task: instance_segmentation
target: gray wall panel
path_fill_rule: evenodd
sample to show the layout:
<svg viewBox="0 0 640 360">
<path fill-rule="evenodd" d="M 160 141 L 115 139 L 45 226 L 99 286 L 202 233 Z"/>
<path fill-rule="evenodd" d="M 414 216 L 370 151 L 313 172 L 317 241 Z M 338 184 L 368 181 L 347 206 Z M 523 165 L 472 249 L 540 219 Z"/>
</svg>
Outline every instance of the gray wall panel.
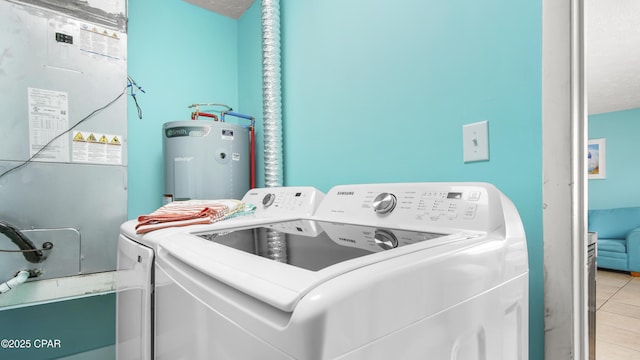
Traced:
<svg viewBox="0 0 640 360">
<path fill-rule="evenodd" d="M 68 101 L 68 127 L 73 126 L 95 110 L 106 105 L 126 89 L 126 33 L 117 27 L 113 28 L 94 24 L 47 9 L 0 0 L 0 94 L 0 108 L 4 109 L 0 121 L 0 174 L 30 158 L 30 124 L 31 116 L 28 87 L 64 93 Z M 52 277 L 113 270 L 116 264 L 117 242 L 120 224 L 127 220 L 127 99 L 125 94 L 107 108 L 81 124 L 74 130 L 99 135 L 117 135 L 121 145 L 114 147 L 120 155 L 120 163 L 110 164 L 101 160 L 81 161 L 73 156 L 73 130 L 60 138 L 67 145 L 65 159 L 59 158 L 52 162 L 36 160 L 0 178 L 0 218 L 22 229 L 48 229 L 71 228 L 79 230 L 79 250 L 72 250 L 76 245 L 59 230 L 49 230 L 55 246 L 48 259 L 37 265 Z M 22 264 L 22 256 L 4 253 L 0 262 L 0 282 L 8 279 Z M 13 244 L 0 234 L 0 249 L 13 248 Z M 67 36 L 70 42 L 62 41 L 56 34 Z M 40 240 L 47 235 L 31 233 Z M 69 259 L 70 253 L 75 253 L 76 259 Z M 55 252 L 64 251 L 64 256 Z"/>
</svg>

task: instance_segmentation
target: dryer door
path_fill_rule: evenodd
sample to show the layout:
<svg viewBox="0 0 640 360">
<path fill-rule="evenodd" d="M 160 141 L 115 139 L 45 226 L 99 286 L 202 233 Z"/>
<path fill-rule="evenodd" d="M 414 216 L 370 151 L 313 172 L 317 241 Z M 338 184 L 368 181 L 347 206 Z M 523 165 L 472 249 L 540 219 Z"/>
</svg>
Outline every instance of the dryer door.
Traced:
<svg viewBox="0 0 640 360">
<path fill-rule="evenodd" d="M 116 333 L 117 341 L 116 346 L 118 359 L 134 359 L 149 360 L 153 358 L 153 320 L 152 316 L 153 294 L 153 271 L 154 253 L 152 249 L 137 243 L 121 235 L 118 242 L 118 251 L 116 281 L 116 310 L 117 314 L 116 327 Z"/>
</svg>

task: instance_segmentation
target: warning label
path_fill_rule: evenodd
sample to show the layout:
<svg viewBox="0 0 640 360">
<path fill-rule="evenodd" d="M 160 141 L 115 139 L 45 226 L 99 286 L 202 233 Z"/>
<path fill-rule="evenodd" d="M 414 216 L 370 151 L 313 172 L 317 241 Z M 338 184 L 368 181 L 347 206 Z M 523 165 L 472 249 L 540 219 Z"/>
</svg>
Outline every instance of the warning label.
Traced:
<svg viewBox="0 0 640 360">
<path fill-rule="evenodd" d="M 121 136 L 119 135 L 96 133 L 85 131 L 75 131 L 72 137 L 72 162 L 108 164 L 118 165 L 122 164 L 122 151 Z"/>
</svg>

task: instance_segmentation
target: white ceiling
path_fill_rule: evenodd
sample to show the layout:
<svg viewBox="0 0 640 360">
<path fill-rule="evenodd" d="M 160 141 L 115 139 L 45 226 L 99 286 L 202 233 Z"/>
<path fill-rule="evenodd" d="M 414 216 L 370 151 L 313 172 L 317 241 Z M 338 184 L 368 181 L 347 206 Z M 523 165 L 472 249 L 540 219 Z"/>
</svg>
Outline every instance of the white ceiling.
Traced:
<svg viewBox="0 0 640 360">
<path fill-rule="evenodd" d="M 589 114 L 595 114 L 636 108 L 640 108 L 640 0 L 585 0 L 586 52 L 586 78 L 588 110 Z"/>
<path fill-rule="evenodd" d="M 588 114 L 594 114 L 637 108 L 640 108 L 640 0 L 585 0 L 586 52 L 586 75 Z M 184 0 L 196 5 L 234 19 L 238 19 L 255 0 Z"/>
<path fill-rule="evenodd" d="M 255 0 L 185 0 L 185 1 L 212 11 L 231 18 L 236 19 L 240 18 L 241 16 L 249 7 Z"/>
</svg>

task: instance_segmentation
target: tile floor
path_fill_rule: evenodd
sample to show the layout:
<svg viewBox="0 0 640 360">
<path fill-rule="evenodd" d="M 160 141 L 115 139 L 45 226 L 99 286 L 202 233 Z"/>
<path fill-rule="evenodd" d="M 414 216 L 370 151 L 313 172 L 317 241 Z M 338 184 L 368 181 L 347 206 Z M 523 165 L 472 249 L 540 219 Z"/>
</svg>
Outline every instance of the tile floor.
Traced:
<svg viewBox="0 0 640 360">
<path fill-rule="evenodd" d="M 596 360 L 640 360 L 640 277 L 633 277 L 626 273 L 603 270 L 598 270 L 596 284 L 597 309 L 596 316 Z"/>
</svg>

